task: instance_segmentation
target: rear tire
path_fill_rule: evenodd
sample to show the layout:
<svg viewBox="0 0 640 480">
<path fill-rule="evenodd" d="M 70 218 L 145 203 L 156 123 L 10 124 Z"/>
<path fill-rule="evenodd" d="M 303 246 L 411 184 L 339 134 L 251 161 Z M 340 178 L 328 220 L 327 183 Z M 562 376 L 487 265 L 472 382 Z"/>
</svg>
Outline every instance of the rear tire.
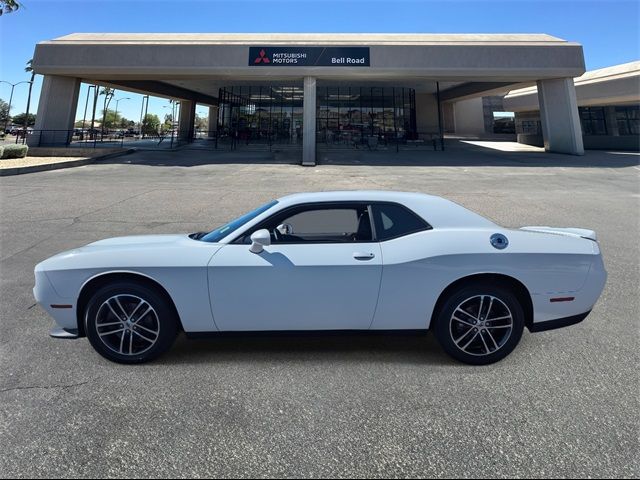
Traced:
<svg viewBox="0 0 640 480">
<path fill-rule="evenodd" d="M 151 361 L 166 352 L 172 345 L 178 333 L 178 320 L 173 307 L 165 295 L 153 288 L 131 281 L 118 281 L 99 288 L 92 296 L 88 303 L 85 313 L 85 331 L 92 346 L 100 355 L 114 362 L 126 364 L 136 364 Z"/>
<path fill-rule="evenodd" d="M 435 320 L 434 332 L 442 348 L 452 357 L 462 362 L 473 365 L 485 365 L 494 363 L 503 359 L 513 351 L 521 339 L 525 324 L 523 308 L 514 293 L 503 285 L 487 286 L 478 283 L 462 287 L 454 292 L 446 299 Z"/>
</svg>

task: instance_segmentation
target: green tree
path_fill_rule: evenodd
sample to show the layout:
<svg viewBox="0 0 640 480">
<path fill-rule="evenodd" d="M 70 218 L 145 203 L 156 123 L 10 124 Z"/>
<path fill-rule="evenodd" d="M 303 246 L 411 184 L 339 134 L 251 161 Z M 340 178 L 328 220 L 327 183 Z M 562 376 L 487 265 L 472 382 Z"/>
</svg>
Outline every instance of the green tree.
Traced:
<svg viewBox="0 0 640 480">
<path fill-rule="evenodd" d="M 142 128 L 144 134 L 157 134 L 159 130 L 161 122 L 158 116 L 154 114 L 147 114 L 144 118 Z"/>
<path fill-rule="evenodd" d="M 10 13 L 14 12 L 20 8 L 21 4 L 15 0 L 0 0 L 0 16 L 4 13 Z"/>
<path fill-rule="evenodd" d="M 197 114 L 196 113 L 195 120 L 195 126 L 196 130 L 204 131 L 208 130 L 208 126 L 209 120 L 208 122 L 208 117 L 201 117 Z"/>
<path fill-rule="evenodd" d="M 163 130 L 168 131 L 172 130 L 173 122 L 173 118 L 172 114 L 165 114 L 164 119 Z"/>
<path fill-rule="evenodd" d="M 36 115 L 29 113 L 30 114 L 24 113 L 20 113 L 12 117 L 13 124 L 24 126 L 31 127 L 35 125 Z"/>
<path fill-rule="evenodd" d="M 107 129 L 118 128 L 123 118 L 118 112 L 117 116 L 115 110 L 109 110 L 103 111 L 104 127 Z"/>
<path fill-rule="evenodd" d="M 8 103 L 1 99 L 0 100 L 0 124 L 3 126 L 7 123 L 10 117 L 9 116 L 9 107 Z"/>
</svg>

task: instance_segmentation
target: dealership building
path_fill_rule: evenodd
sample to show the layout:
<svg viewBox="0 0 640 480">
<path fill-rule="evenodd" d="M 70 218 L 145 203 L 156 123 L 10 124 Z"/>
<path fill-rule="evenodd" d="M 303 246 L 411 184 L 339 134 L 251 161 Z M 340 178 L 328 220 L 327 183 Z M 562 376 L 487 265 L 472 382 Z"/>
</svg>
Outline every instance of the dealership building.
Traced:
<svg viewBox="0 0 640 480">
<path fill-rule="evenodd" d="M 448 123 L 465 124 L 463 102 L 529 87 L 535 92 L 541 139 L 546 151 L 582 155 L 584 150 L 574 78 L 585 74 L 583 46 L 544 34 L 457 34 L 453 35 L 411 34 L 73 34 L 37 44 L 33 61 L 34 71 L 44 76 L 34 135 L 28 142 L 41 145 L 55 144 L 56 132 L 73 130 L 81 82 L 178 100 L 180 104 L 178 135 L 187 142 L 194 137 L 196 104 L 208 106 L 210 136 L 242 136 L 249 141 L 286 141 L 300 146 L 302 164 L 315 165 L 318 144 L 368 138 L 385 138 L 415 142 L 441 137 Z"/>
<path fill-rule="evenodd" d="M 585 149 L 606 149 L 636 151 L 640 150 L 640 60 L 587 72 L 574 80 L 579 114 Z M 539 95 L 535 88 L 529 87 L 509 92 L 503 100 L 503 108 L 515 112 L 515 125 L 518 142 L 538 146 L 544 145 Z"/>
</svg>

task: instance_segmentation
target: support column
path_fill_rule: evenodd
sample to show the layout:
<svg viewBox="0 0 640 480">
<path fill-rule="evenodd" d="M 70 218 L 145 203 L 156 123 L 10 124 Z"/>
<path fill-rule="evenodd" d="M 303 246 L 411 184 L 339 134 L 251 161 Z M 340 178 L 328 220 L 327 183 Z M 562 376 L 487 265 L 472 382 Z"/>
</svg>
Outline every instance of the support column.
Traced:
<svg viewBox="0 0 640 480">
<path fill-rule="evenodd" d="M 303 121 L 303 151 L 302 166 L 316 166 L 316 78 L 312 77 L 304 77 Z"/>
<path fill-rule="evenodd" d="M 584 150 L 581 127 L 578 111 L 574 83 L 572 78 L 542 80 L 537 82 L 538 95 L 541 121 L 545 150 L 549 152 L 565 153 L 576 155 L 584 155 Z"/>
<path fill-rule="evenodd" d="M 215 137 L 217 133 L 217 129 L 218 107 L 216 106 L 209 106 L 208 129 L 208 137 L 211 138 Z"/>
<path fill-rule="evenodd" d="M 38 106 L 36 122 L 33 135 L 27 136 L 27 145 L 32 146 L 65 146 L 69 144 L 72 138 L 80 86 L 81 82 L 79 78 L 51 75 L 44 75 L 40 98 Z"/>
<path fill-rule="evenodd" d="M 192 142 L 195 132 L 195 122 L 196 102 L 185 100 L 181 100 L 180 103 L 179 122 L 178 127 L 178 138 L 183 141 Z"/>
</svg>

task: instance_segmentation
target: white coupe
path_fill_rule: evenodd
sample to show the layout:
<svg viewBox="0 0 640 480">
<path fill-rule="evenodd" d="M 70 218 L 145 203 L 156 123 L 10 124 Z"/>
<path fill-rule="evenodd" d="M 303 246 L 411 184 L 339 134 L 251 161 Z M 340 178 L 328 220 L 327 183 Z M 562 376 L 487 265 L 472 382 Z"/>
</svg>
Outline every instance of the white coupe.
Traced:
<svg viewBox="0 0 640 480">
<path fill-rule="evenodd" d="M 541 227 L 503 228 L 449 200 L 424 194 L 377 191 L 346 191 L 296 194 L 272 201 L 214 230 L 195 234 L 132 236 L 102 240 L 51 257 L 35 266 L 35 299 L 58 323 L 51 336 L 61 338 L 87 337 L 95 350 L 106 358 L 123 364 L 150 361 L 168 350 L 181 330 L 188 336 L 256 331 L 303 331 L 432 330 L 446 352 L 462 362 L 485 365 L 503 359 L 516 347 L 526 326 L 532 333 L 567 326 L 584 320 L 602 293 L 607 276 L 594 231 L 582 229 Z"/>
</svg>

